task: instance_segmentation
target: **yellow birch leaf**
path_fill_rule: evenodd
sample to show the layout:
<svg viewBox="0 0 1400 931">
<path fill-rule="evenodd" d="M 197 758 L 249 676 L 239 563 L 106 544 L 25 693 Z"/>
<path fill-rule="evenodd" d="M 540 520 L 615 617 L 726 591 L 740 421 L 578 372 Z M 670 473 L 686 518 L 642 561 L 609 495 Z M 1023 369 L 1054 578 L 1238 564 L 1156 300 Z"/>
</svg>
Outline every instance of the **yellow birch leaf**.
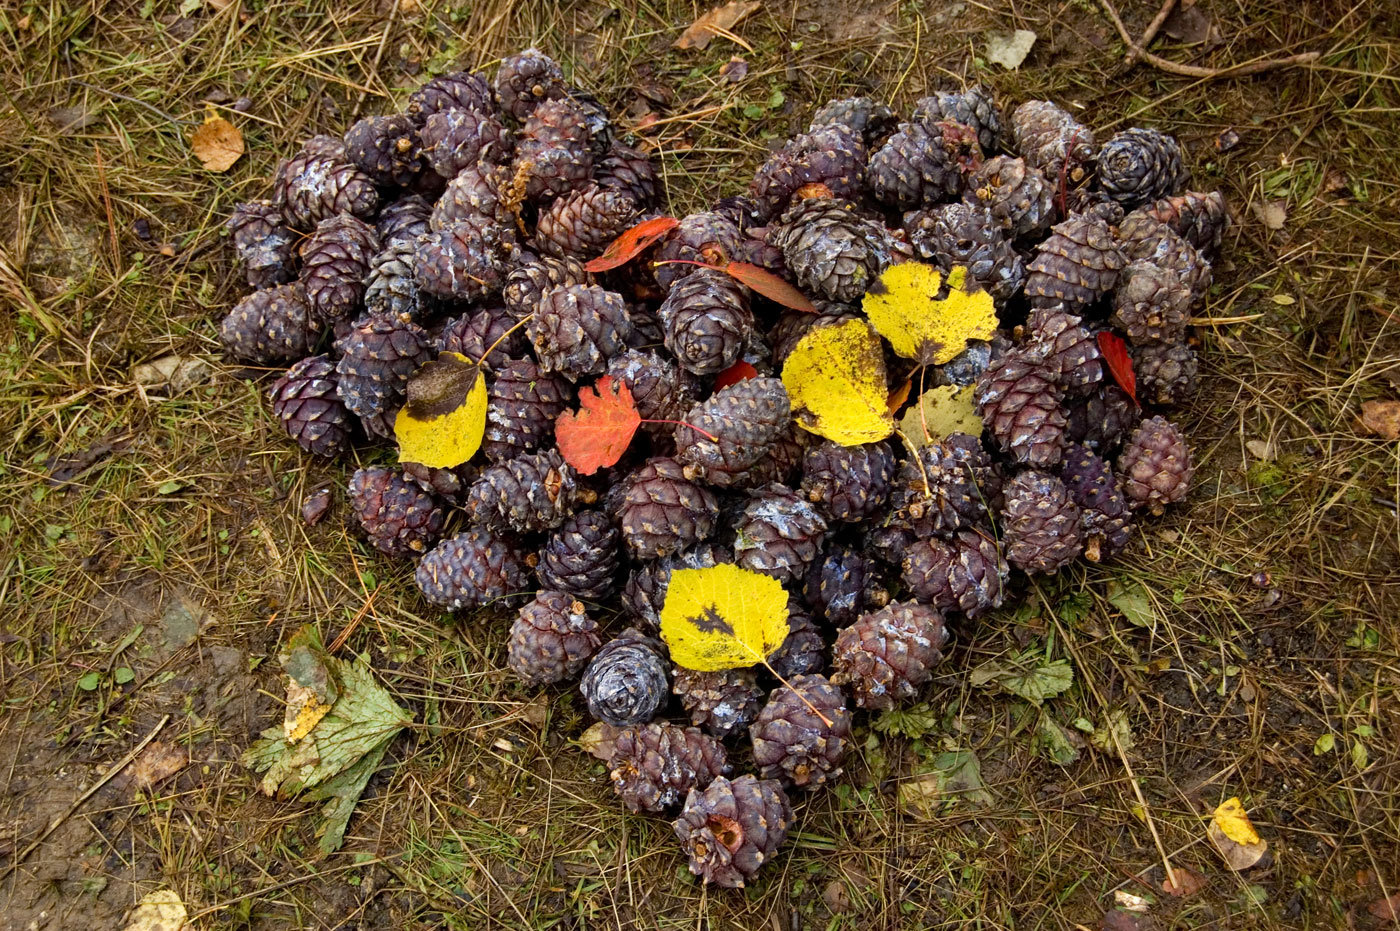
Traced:
<svg viewBox="0 0 1400 931">
<path fill-rule="evenodd" d="M 806 334 L 788 357 L 782 370 L 782 380 L 789 396 L 796 421 L 802 428 L 843 445 L 852 446 L 884 439 L 893 432 L 893 418 L 888 408 L 888 388 L 880 339 L 863 320 L 851 320 L 839 325 L 818 325 Z"/>
<path fill-rule="evenodd" d="M 1258 844 L 1261 840 L 1238 797 L 1231 797 L 1215 809 L 1212 821 L 1228 838 L 1241 845 L 1249 845 Z"/>
<path fill-rule="evenodd" d="M 788 635 L 788 598 L 780 582 L 769 576 L 727 563 L 704 569 L 677 569 L 671 574 L 660 618 L 662 639 L 667 643 L 672 661 L 685 668 L 700 671 L 712 671 L 751 666 L 761 662 L 781 646 Z"/>
<path fill-rule="evenodd" d="M 317 697 L 315 689 L 298 683 L 289 675 L 287 689 L 287 701 L 284 717 L 284 733 L 288 744 L 296 743 L 309 734 L 332 707 L 331 703 L 323 702 Z"/>
<path fill-rule="evenodd" d="M 896 354 L 926 364 L 944 364 L 962 353 L 970 339 L 991 339 L 998 324 L 993 298 L 985 289 L 968 290 L 967 269 L 959 265 L 952 268 L 945 282 L 942 274 L 933 266 L 917 262 L 903 262 L 889 267 L 869 288 L 863 300 L 863 309 L 877 332 L 889 341 Z M 946 296 L 939 297 L 946 285 Z"/>
<path fill-rule="evenodd" d="M 217 172 L 227 171 L 242 156 L 245 150 L 243 137 L 237 127 L 224 118 L 215 114 L 211 109 L 204 122 L 196 128 L 191 138 L 191 149 L 206 170 Z"/>
<path fill-rule="evenodd" d="M 958 388 L 952 384 L 933 388 L 923 393 L 915 404 L 908 409 L 900 423 L 901 433 L 916 449 L 941 440 L 957 432 L 979 437 L 983 431 L 983 422 L 976 412 L 973 385 Z"/>
<path fill-rule="evenodd" d="M 187 910 L 178 893 L 169 889 L 161 889 L 146 894 L 131 913 L 123 931 L 188 931 L 192 927 L 188 922 Z"/>
<path fill-rule="evenodd" d="M 484 435 L 488 400 L 485 380 L 478 365 L 459 353 L 442 352 L 438 359 L 421 367 L 407 384 L 407 402 L 395 419 L 395 435 L 399 445 L 399 460 L 423 465 L 432 468 L 452 468 L 469 460 L 479 449 Z"/>
</svg>

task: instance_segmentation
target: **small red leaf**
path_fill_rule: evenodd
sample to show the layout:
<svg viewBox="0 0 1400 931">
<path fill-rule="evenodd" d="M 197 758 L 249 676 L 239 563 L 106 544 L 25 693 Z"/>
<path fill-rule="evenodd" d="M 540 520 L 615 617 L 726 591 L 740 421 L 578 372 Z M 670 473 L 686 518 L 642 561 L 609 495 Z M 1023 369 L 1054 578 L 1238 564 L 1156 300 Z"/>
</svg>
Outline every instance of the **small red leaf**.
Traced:
<svg viewBox="0 0 1400 931">
<path fill-rule="evenodd" d="M 1105 330 L 1097 333 L 1097 341 L 1102 355 L 1118 385 L 1128 394 L 1135 404 L 1139 404 L 1136 395 L 1136 379 L 1132 361 L 1123 339 L 1110 331 Z"/>
<path fill-rule="evenodd" d="M 663 216 L 646 220 L 629 229 L 617 237 L 600 256 L 586 263 L 585 270 L 594 273 L 604 272 L 621 266 L 630 261 L 666 235 L 670 231 L 679 225 L 679 220 L 673 217 Z"/>
<path fill-rule="evenodd" d="M 583 475 L 590 475 L 602 468 L 614 465 L 622 456 L 641 422 L 632 394 L 625 382 L 604 375 L 596 384 L 579 392 L 580 411 L 566 411 L 557 418 L 555 434 L 557 447 L 566 462 Z"/>
<path fill-rule="evenodd" d="M 756 292 L 788 308 L 809 313 L 816 313 L 817 309 L 808 298 L 790 283 L 758 266 L 742 262 L 730 262 L 724 267 L 727 273 Z"/>
<path fill-rule="evenodd" d="M 758 372 L 753 365 L 741 359 L 719 374 L 716 378 L 713 388 L 716 391 L 747 379 L 758 377 Z"/>
<path fill-rule="evenodd" d="M 895 415 L 908 399 L 912 388 L 912 377 L 905 380 L 904 383 L 890 392 L 887 398 L 887 406 L 891 415 Z"/>
</svg>

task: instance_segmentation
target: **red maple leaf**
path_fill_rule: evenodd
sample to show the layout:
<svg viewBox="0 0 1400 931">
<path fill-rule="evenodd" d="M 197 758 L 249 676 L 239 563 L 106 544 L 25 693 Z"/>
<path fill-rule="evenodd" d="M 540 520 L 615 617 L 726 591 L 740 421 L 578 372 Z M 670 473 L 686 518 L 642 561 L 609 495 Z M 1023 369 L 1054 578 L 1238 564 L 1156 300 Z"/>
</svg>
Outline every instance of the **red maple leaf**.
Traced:
<svg viewBox="0 0 1400 931">
<path fill-rule="evenodd" d="M 1105 330 L 1097 333 L 1097 341 L 1102 355 L 1117 384 L 1128 394 L 1135 404 L 1139 404 L 1136 395 L 1136 379 L 1132 361 L 1123 339 L 1110 331 Z"/>
<path fill-rule="evenodd" d="M 716 376 L 713 391 L 717 391 L 721 389 L 745 380 L 758 377 L 758 372 L 753 365 L 743 360 L 739 360 Z"/>
<path fill-rule="evenodd" d="M 566 411 L 557 417 L 555 433 L 557 446 L 565 461 L 582 475 L 590 475 L 602 468 L 614 465 L 624 453 L 642 420 L 637 410 L 633 396 L 625 382 L 604 375 L 595 385 L 579 392 L 580 411 Z"/>
<path fill-rule="evenodd" d="M 758 293 L 788 308 L 809 313 L 816 313 L 817 309 L 808 298 L 789 282 L 758 266 L 742 262 L 730 262 L 723 268 L 729 275 Z"/>
<path fill-rule="evenodd" d="M 585 270 L 595 273 L 611 270 L 627 263 L 658 241 L 679 224 L 679 220 L 673 217 L 663 216 L 646 220 L 629 229 L 617 237 L 600 256 L 585 264 Z"/>
</svg>

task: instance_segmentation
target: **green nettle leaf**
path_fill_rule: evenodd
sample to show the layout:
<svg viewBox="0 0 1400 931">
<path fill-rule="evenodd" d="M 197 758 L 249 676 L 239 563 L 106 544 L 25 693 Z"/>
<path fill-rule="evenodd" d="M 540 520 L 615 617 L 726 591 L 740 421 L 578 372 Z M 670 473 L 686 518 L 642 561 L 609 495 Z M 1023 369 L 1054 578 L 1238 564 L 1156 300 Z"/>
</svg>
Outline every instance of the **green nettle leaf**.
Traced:
<svg viewBox="0 0 1400 931">
<path fill-rule="evenodd" d="M 922 702 L 907 708 L 890 710 L 881 714 L 873 721 L 873 728 L 881 734 L 895 734 L 911 739 L 919 739 L 937 730 L 939 725 L 939 715 L 933 710 L 928 702 Z"/>
<path fill-rule="evenodd" d="M 1107 595 L 1108 601 L 1121 612 L 1127 621 L 1136 626 L 1148 628 L 1155 627 L 1158 618 L 1149 595 L 1141 584 L 1135 582 L 1123 583 L 1115 582 L 1110 584 Z"/>
<path fill-rule="evenodd" d="M 1320 756 L 1330 752 L 1335 748 L 1335 736 L 1331 733 L 1325 733 L 1318 738 L 1315 743 L 1313 749 L 1314 756 Z"/>
<path fill-rule="evenodd" d="M 942 752 L 909 778 L 901 782 L 897 791 L 897 800 L 901 809 L 916 817 L 927 818 L 936 817 L 945 806 L 960 800 L 978 807 L 992 804 L 994 799 L 986 789 L 981 776 L 980 763 L 975 753 L 969 750 Z"/>
<path fill-rule="evenodd" d="M 1068 766 L 1076 762 L 1080 754 L 1079 747 L 1083 745 L 1084 739 L 1078 734 L 1063 727 L 1052 719 L 1048 713 L 1042 712 L 1039 716 L 1032 739 L 1033 746 L 1050 761 L 1062 766 Z"/>
<path fill-rule="evenodd" d="M 970 680 L 975 687 L 995 687 L 1037 705 L 1069 689 L 1073 683 L 1073 669 L 1068 660 L 1060 659 L 1027 668 L 1019 665 L 1007 666 L 995 662 L 983 664 L 971 671 Z M 1034 657 L 1029 655 L 1018 658 L 1022 660 L 1030 660 Z"/>
<path fill-rule="evenodd" d="M 93 691 L 97 689 L 101 681 L 101 676 L 97 671 L 87 672 L 77 682 L 78 687 L 85 691 Z"/>
<path fill-rule="evenodd" d="M 1135 746 L 1128 720 L 1127 712 L 1122 709 L 1114 709 L 1108 713 L 1104 725 L 1095 727 L 1089 736 L 1089 741 L 1092 746 L 1101 751 L 1113 755 L 1117 754 L 1119 744 L 1125 752 Z"/>
</svg>

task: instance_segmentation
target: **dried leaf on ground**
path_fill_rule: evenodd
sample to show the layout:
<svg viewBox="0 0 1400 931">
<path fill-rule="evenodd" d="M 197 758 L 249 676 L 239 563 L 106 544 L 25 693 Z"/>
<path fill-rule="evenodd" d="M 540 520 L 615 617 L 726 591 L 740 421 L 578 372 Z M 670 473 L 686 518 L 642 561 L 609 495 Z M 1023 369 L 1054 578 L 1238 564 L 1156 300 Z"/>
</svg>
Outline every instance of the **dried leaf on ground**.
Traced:
<svg viewBox="0 0 1400 931">
<path fill-rule="evenodd" d="M 1034 31 L 1018 29 L 1010 33 L 990 33 L 987 38 L 986 58 L 989 62 L 1001 65 L 1010 71 L 1019 68 L 1029 54 L 1038 37 Z"/>
<path fill-rule="evenodd" d="M 875 332 L 863 320 L 851 320 L 838 325 L 818 325 L 803 337 L 783 365 L 782 380 L 789 395 L 796 420 L 800 427 L 838 443 L 851 446 L 883 439 L 893 433 L 893 419 L 888 409 L 888 387 L 881 342 Z"/>
<path fill-rule="evenodd" d="M 772 273 L 756 265 L 742 262 L 730 262 L 723 268 L 726 273 L 759 294 L 787 308 L 804 312 L 816 313 L 816 306 L 792 284 Z"/>
<path fill-rule="evenodd" d="M 1252 204 L 1252 208 L 1257 217 L 1266 229 L 1273 231 L 1282 230 L 1286 224 L 1287 216 L 1287 206 L 1285 201 L 1281 200 L 1266 202 L 1256 202 Z"/>
<path fill-rule="evenodd" d="M 180 745 L 161 740 L 156 740 L 147 745 L 136 758 L 131 765 L 127 782 L 134 789 L 147 790 L 176 774 L 187 765 L 189 759 L 187 750 Z"/>
<path fill-rule="evenodd" d="M 407 387 L 407 402 L 397 415 L 394 428 L 399 447 L 399 460 L 423 465 L 432 468 L 453 468 L 468 461 L 480 447 L 485 431 L 488 400 L 485 380 L 478 364 L 459 353 L 442 352 L 437 359 L 422 366 L 409 381 Z"/>
<path fill-rule="evenodd" d="M 1161 884 L 1161 890 L 1169 895 L 1179 897 L 1188 897 L 1201 891 L 1209 883 L 1203 875 L 1192 870 L 1178 866 L 1173 866 L 1172 875 L 1164 878 Z"/>
<path fill-rule="evenodd" d="M 662 238 L 679 224 L 679 220 L 669 216 L 661 216 L 646 220 L 627 230 L 616 238 L 605 250 L 602 254 L 585 264 L 585 270 L 594 273 L 599 273 L 620 267 L 639 255 Z"/>
<path fill-rule="evenodd" d="M 1360 422 L 1363 429 L 1370 433 L 1388 441 L 1400 440 L 1400 401 L 1367 401 L 1362 404 Z"/>
<path fill-rule="evenodd" d="M 187 931 L 190 927 L 186 908 L 179 895 L 172 890 L 165 889 L 151 892 L 146 894 L 129 916 L 124 931 Z"/>
<path fill-rule="evenodd" d="M 1373 917 L 1381 921 L 1394 922 L 1400 922 L 1400 892 L 1387 898 L 1377 899 L 1368 905 L 1367 912 Z"/>
<path fill-rule="evenodd" d="M 969 750 L 941 752 L 932 761 L 911 777 L 900 783 L 897 793 L 898 806 L 906 813 L 921 819 L 938 817 L 947 805 L 960 800 L 976 806 L 992 805 L 993 798 L 984 785 L 980 770 L 980 762 L 975 753 Z"/>
<path fill-rule="evenodd" d="M 642 421 L 629 387 L 622 381 L 604 375 L 596 384 L 579 392 L 580 410 L 562 412 L 556 420 L 555 434 L 558 448 L 565 461 L 582 475 L 592 475 L 600 469 L 614 465 L 622 456 Z"/>
<path fill-rule="evenodd" d="M 204 360 L 198 357 L 174 354 L 162 357 L 151 362 L 138 364 L 132 368 L 132 380 L 134 384 L 146 387 L 168 385 L 174 390 L 179 391 L 208 380 L 214 372 L 214 367 Z"/>
<path fill-rule="evenodd" d="M 719 31 L 729 31 L 742 20 L 761 7 L 759 0 L 733 0 L 712 9 L 695 20 L 672 45 L 674 49 L 704 49 Z"/>
<path fill-rule="evenodd" d="M 1120 745 L 1124 752 L 1131 750 L 1135 743 L 1128 720 L 1127 712 L 1122 709 L 1113 709 L 1108 714 L 1103 725 L 1094 727 L 1089 735 L 1089 742 L 1094 748 L 1111 755 L 1118 756 Z"/>
<path fill-rule="evenodd" d="M 237 127 L 222 117 L 211 113 L 194 132 L 191 139 L 191 149 L 206 170 L 217 172 L 227 171 L 245 152 L 243 137 Z"/>
<path fill-rule="evenodd" d="M 1188 45 L 1198 45 L 1210 39 L 1214 30 L 1214 24 L 1209 14 L 1198 4 L 1189 4 L 1181 3 L 1175 8 L 1163 24 L 1161 33 L 1176 41 Z"/>
<path fill-rule="evenodd" d="M 1213 814 L 1212 823 L 1218 826 L 1225 835 L 1239 844 L 1258 844 L 1261 839 L 1251 822 L 1239 798 L 1233 797 L 1218 805 Z"/>
<path fill-rule="evenodd" d="M 617 739 L 622 729 L 603 721 L 599 721 L 588 728 L 580 735 L 578 742 L 581 749 L 593 756 L 605 762 L 611 761 Z"/>
<path fill-rule="evenodd" d="M 918 403 L 910 407 L 900 422 L 901 433 L 914 447 L 922 447 L 942 440 L 954 433 L 964 433 L 979 437 L 983 431 L 983 422 L 976 412 L 973 384 L 960 388 L 953 385 L 943 385 L 930 389 L 920 396 Z"/>
<path fill-rule="evenodd" d="M 1258 864 L 1268 850 L 1268 843 L 1258 835 L 1240 801 L 1237 797 L 1232 797 L 1217 807 L 1207 828 L 1207 833 L 1229 868 L 1238 872 Z"/>
<path fill-rule="evenodd" d="M 727 563 L 708 568 L 675 570 L 671 576 L 660 615 L 661 636 L 669 648 L 671 660 L 682 667 L 699 671 L 713 671 L 752 666 L 762 662 L 782 645 L 788 634 L 788 597 L 779 581 L 766 575 Z"/>
<path fill-rule="evenodd" d="M 945 277 L 935 266 L 913 261 L 892 265 L 870 287 L 863 299 L 862 307 L 876 331 L 887 340 L 898 355 L 925 364 L 944 364 L 961 354 L 971 339 L 987 340 L 993 337 L 999 322 L 991 294 L 980 288 L 968 289 L 967 268 L 954 266 Z"/>
</svg>

